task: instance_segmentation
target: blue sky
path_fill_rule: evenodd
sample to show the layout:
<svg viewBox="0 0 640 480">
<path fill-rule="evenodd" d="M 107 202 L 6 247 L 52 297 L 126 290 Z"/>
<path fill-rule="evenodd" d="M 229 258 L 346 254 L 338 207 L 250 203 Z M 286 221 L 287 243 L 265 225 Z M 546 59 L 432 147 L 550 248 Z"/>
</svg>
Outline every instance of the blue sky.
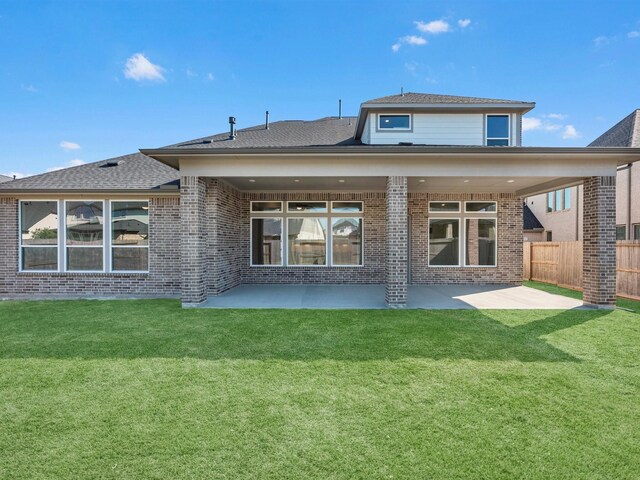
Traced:
<svg viewBox="0 0 640 480">
<path fill-rule="evenodd" d="M 287 2 L 226 1 L 222 2 L 98 2 L 0 2 L 0 174 L 30 174 L 134 152 L 226 130 L 228 115 L 236 115 L 239 129 L 263 122 L 267 108 L 273 120 L 310 119 L 337 114 L 337 100 L 342 97 L 345 114 L 356 114 L 361 101 L 395 93 L 400 90 L 537 101 L 537 108 L 528 115 L 524 143 L 528 145 L 583 146 L 635 109 L 640 107 L 640 6 L 637 1 L 512 1 L 324 2 L 320 0 Z"/>
</svg>

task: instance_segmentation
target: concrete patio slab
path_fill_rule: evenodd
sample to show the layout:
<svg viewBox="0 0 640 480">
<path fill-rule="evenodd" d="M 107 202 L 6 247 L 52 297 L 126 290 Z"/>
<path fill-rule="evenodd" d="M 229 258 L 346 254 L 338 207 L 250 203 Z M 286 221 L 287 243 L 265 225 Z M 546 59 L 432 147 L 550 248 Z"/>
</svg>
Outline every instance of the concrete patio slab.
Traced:
<svg viewBox="0 0 640 480">
<path fill-rule="evenodd" d="M 270 308 L 293 309 L 385 309 L 385 285 L 255 285 L 243 284 L 218 296 L 212 296 L 200 307 L 207 308 Z M 408 308 L 413 309 L 568 309 L 583 308 L 582 301 L 549 293 L 523 286 L 487 285 L 413 285 L 408 288 Z"/>
</svg>

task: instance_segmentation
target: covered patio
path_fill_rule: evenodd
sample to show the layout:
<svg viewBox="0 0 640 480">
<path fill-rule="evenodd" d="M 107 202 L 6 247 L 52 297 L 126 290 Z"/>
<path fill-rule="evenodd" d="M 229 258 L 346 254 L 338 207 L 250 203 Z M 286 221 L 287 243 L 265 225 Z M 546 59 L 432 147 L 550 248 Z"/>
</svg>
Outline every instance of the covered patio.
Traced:
<svg viewBox="0 0 640 480">
<path fill-rule="evenodd" d="M 206 308 L 258 308 L 297 309 L 384 309 L 388 307 L 385 301 L 385 285 L 265 285 L 243 284 L 216 296 L 211 296 L 199 306 Z M 410 285 L 408 289 L 407 309 L 567 309 L 584 308 L 582 301 L 549 293 L 523 286 L 501 285 Z"/>
</svg>

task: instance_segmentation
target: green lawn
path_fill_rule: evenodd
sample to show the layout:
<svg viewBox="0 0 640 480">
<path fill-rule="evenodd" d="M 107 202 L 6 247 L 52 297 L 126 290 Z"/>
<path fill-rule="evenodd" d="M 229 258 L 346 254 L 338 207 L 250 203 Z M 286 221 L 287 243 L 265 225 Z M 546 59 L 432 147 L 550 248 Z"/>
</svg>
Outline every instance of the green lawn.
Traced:
<svg viewBox="0 0 640 480">
<path fill-rule="evenodd" d="M 0 479 L 102 478 L 347 479 L 635 479 L 640 478 L 640 315 L 626 311 L 373 311 L 181 310 L 178 301 L 100 301 L 0 302 Z"/>
<path fill-rule="evenodd" d="M 580 299 L 584 298 L 582 292 L 556 286 L 556 285 L 532 281 L 525 281 L 523 285 L 545 291 L 550 293 Z M 621 297 L 618 297 L 617 302 L 618 307 L 640 313 L 640 301 L 637 301 Z"/>
</svg>

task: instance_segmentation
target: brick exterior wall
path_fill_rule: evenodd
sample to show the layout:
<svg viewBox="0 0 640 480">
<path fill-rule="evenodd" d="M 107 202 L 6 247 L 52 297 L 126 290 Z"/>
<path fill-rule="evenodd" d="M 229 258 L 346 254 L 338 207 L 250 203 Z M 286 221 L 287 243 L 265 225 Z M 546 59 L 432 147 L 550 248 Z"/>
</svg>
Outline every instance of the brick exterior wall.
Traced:
<svg viewBox="0 0 640 480">
<path fill-rule="evenodd" d="M 411 220 L 411 282 L 415 284 L 471 284 L 475 283 L 520 285 L 522 281 L 522 250 L 523 236 L 522 223 L 523 219 L 521 199 L 511 194 L 447 194 L 409 193 L 409 213 Z M 497 267 L 428 267 L 428 248 L 429 224 L 428 201 L 458 201 L 463 202 L 472 200 L 489 200 L 497 202 Z M 453 219 L 465 214 L 452 214 Z"/>
<path fill-rule="evenodd" d="M 588 304 L 613 307 L 616 301 L 616 243 L 615 230 L 616 208 L 616 176 L 606 176 L 604 177 L 590 177 L 585 180 L 583 185 L 584 191 L 583 252 L 583 294 L 584 302 Z"/>
<path fill-rule="evenodd" d="M 242 247 L 241 261 L 241 282 L 251 284 L 279 283 L 284 284 L 300 284 L 304 283 L 323 284 L 355 283 L 360 284 L 384 284 L 385 254 L 385 194 L 381 192 L 358 193 L 298 192 L 285 192 L 263 193 L 245 192 L 242 197 L 242 221 L 239 242 Z M 364 214 L 363 221 L 364 249 L 364 265 L 357 267 L 339 266 L 335 267 L 297 266 L 286 267 L 282 266 L 266 267 L 260 266 L 250 267 L 250 202 L 259 200 L 291 201 L 295 200 L 306 201 L 335 201 L 346 200 L 363 201 Z"/>
<path fill-rule="evenodd" d="M 205 301 L 207 294 L 206 269 L 207 265 L 206 258 L 206 247 L 207 231 L 205 202 L 207 193 L 207 187 L 205 179 L 195 176 L 181 176 L 180 208 L 181 242 L 181 276 L 182 284 L 181 295 L 183 306 L 197 305 Z"/>
<path fill-rule="evenodd" d="M 158 197 L 149 199 L 150 242 L 149 257 L 149 273 L 120 274 L 114 273 L 40 273 L 18 272 L 19 245 L 18 238 L 18 198 L 2 197 L 0 201 L 0 287 L 0 298 L 66 298 L 121 297 L 125 298 L 142 297 L 177 297 L 180 293 L 180 251 L 178 243 L 179 233 L 176 228 L 180 220 L 179 197 Z"/>
<path fill-rule="evenodd" d="M 408 213 L 408 186 L 407 177 L 397 176 L 387 177 L 386 216 L 387 233 L 386 238 L 386 285 L 385 298 L 388 306 L 394 308 L 406 307 L 407 295 L 409 248 Z"/>
</svg>

